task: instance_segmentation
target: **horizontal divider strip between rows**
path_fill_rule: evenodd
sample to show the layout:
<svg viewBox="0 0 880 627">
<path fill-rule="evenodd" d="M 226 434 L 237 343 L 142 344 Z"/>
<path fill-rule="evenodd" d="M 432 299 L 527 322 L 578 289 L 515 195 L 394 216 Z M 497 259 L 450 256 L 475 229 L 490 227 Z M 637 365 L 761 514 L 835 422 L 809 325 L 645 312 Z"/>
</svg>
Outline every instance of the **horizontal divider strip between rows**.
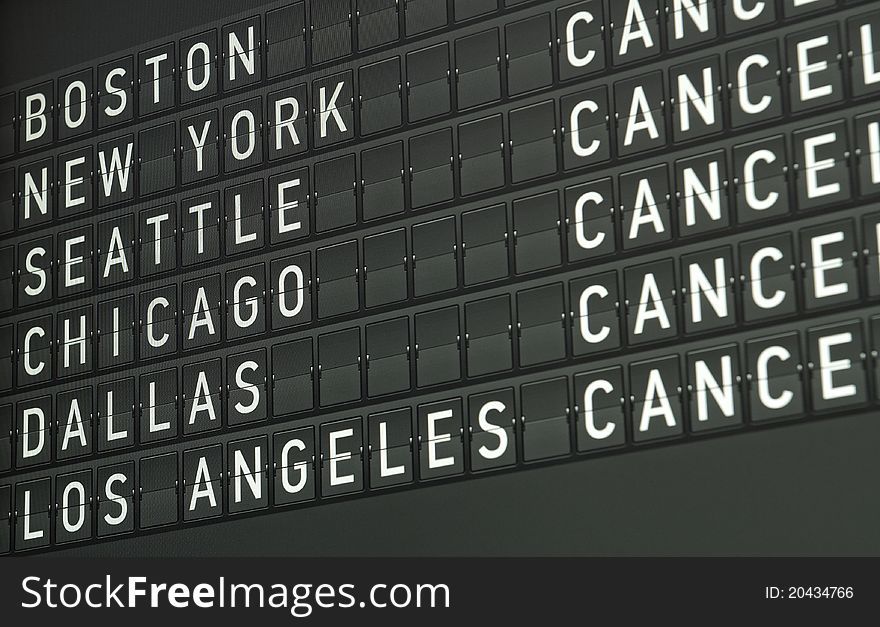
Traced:
<svg viewBox="0 0 880 627">
<path fill-rule="evenodd" d="M 608 177 L 616 178 L 624 173 L 705 153 L 697 150 L 707 145 L 714 149 L 730 150 L 734 146 L 782 134 L 785 138 L 789 160 L 794 161 L 790 137 L 793 131 L 805 129 L 840 119 L 846 119 L 849 136 L 846 140 L 852 145 L 852 125 L 850 121 L 856 115 L 877 110 L 872 102 L 857 102 L 843 109 L 828 107 L 822 113 L 798 117 L 780 129 L 778 121 L 769 121 L 745 133 L 703 138 L 701 143 L 671 152 L 667 149 L 654 149 L 647 158 L 614 160 L 515 184 L 510 184 L 500 190 L 482 192 L 464 200 L 467 204 L 455 199 L 429 206 L 422 210 L 407 209 L 402 216 L 395 215 L 317 234 L 313 230 L 308 238 L 275 244 L 265 243 L 258 258 L 253 251 L 240 254 L 250 262 L 265 261 L 302 252 L 305 245 L 310 250 L 352 240 L 449 215 L 444 210 L 452 208 L 451 214 L 458 215 L 469 210 L 524 198 L 567 186 Z M 36 315 L 63 302 L 72 308 L 93 300 L 94 295 L 106 294 L 109 299 L 125 293 L 133 286 L 148 286 L 157 281 L 157 276 L 134 278 L 124 286 L 109 286 L 90 290 L 87 296 L 75 295 L 69 300 L 55 299 L 51 302 L 16 310 L 19 315 L 4 317 L 3 322 Z M 144 208 L 157 207 L 173 202 L 179 205 L 185 199 L 223 190 L 256 179 L 252 173 L 227 181 L 225 185 L 214 183 L 196 192 L 178 192 L 147 204 Z M 130 206 L 101 214 L 81 217 L 67 224 L 54 226 L 53 235 L 129 214 Z M 175 278 L 196 278 L 206 269 L 216 269 L 218 263 L 214 260 L 177 268 Z M 0 241 L 0 246 L 30 242 L 41 237 L 35 232 Z M 276 166 L 259 177 L 265 182 L 270 176 L 292 171 L 289 167 Z M 760 224 L 769 224 L 791 219 L 792 214 Z M 315 214 L 313 204 L 309 209 L 310 217 Z M 272 215 L 264 209 L 263 216 Z M 661 153 L 665 155 L 662 161 L 658 158 Z M 741 224 L 729 229 L 742 228 Z M 714 232 L 720 234 L 727 229 Z M 768 130 L 776 131 L 768 135 Z"/>
<path fill-rule="evenodd" d="M 632 354 L 594 358 L 582 358 L 564 365 L 523 373 L 516 371 L 472 381 L 463 381 L 420 393 L 362 403 L 348 408 L 338 408 L 292 420 L 269 420 L 201 433 L 191 437 L 153 443 L 51 463 L 4 475 L 0 481 L 0 485 L 24 482 L 45 477 L 47 473 L 75 472 L 172 452 L 196 449 L 205 445 L 222 444 L 309 426 L 317 429 L 324 424 L 409 407 L 414 411 L 417 406 L 458 397 L 465 399 L 470 395 L 510 388 L 514 389 L 515 417 L 521 416 L 521 403 L 517 390 L 522 384 L 595 371 L 652 359 L 712 348 L 735 343 L 741 356 L 744 340 L 773 336 L 797 330 L 799 334 L 799 347 L 806 361 L 804 330 L 859 319 L 864 326 L 877 312 L 876 307 L 864 306 L 857 309 L 851 307 L 819 312 L 793 321 L 777 321 L 744 334 L 741 329 L 706 338 L 689 340 L 684 346 L 679 340 Z M 803 423 L 826 414 L 808 409 L 806 418 L 756 423 L 748 420 L 748 411 L 742 424 L 715 431 L 692 432 L 683 417 L 683 432 L 667 439 L 635 443 L 631 436 L 630 419 L 624 422 L 627 439 L 622 447 L 605 451 L 577 452 L 576 448 L 562 459 L 578 459 L 628 450 L 639 450 L 678 441 L 688 441 L 776 425 Z M 532 467 L 552 459 L 526 463 L 518 453 L 515 468 Z M 630 390 L 629 369 L 624 366 L 622 382 L 625 390 Z M 829 413 L 833 415 L 852 413 L 853 408 Z M 434 483 L 434 479 L 416 480 L 415 484 Z M 572 399 L 570 382 L 566 385 L 568 397 Z M 876 405 L 877 401 L 871 396 L 870 405 Z M 868 355 L 868 363 L 877 361 Z"/>
</svg>

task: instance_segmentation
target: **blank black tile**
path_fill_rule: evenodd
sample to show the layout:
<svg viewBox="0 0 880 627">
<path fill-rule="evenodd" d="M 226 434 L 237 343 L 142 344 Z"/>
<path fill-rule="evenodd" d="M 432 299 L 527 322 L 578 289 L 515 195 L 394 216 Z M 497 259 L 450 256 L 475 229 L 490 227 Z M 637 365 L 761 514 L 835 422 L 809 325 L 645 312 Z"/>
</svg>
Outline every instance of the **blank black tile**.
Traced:
<svg viewBox="0 0 880 627">
<path fill-rule="evenodd" d="M 571 439 L 569 427 L 569 416 L 570 408 L 568 396 L 567 381 L 565 376 L 522 385 L 520 390 L 523 425 L 523 454 L 526 462 L 566 455 L 571 452 Z"/>
<path fill-rule="evenodd" d="M 461 377 L 460 353 L 460 340 L 458 310 L 456 306 L 415 314 L 415 332 L 417 371 L 417 386 L 422 387 L 456 380 Z"/>
<path fill-rule="evenodd" d="M 313 390 L 314 375 L 312 337 L 300 339 L 272 346 L 271 352 L 272 366 L 272 389 L 273 415 L 281 416 L 311 409 L 314 405 Z"/>
<path fill-rule="evenodd" d="M 267 49 L 267 74 L 271 79 L 303 68 L 306 64 L 306 47 L 305 8 L 305 2 L 296 2 L 287 6 L 267 12 L 266 17 Z"/>
<path fill-rule="evenodd" d="M 447 4 L 445 0 L 404 0 L 406 36 L 411 36 L 440 28 L 446 25 L 448 20 L 447 9 Z"/>
<path fill-rule="evenodd" d="M 453 216 L 412 226 L 412 265 L 414 277 L 414 296 L 418 297 L 456 288 L 458 283 L 457 276 L 456 244 L 455 221 Z"/>
<path fill-rule="evenodd" d="M 397 229 L 392 231 L 370 236 L 364 238 L 364 278 L 366 307 L 373 307 L 401 301 L 407 299 L 406 242 L 406 229 Z"/>
<path fill-rule="evenodd" d="M 510 147 L 511 159 L 511 181 L 516 183 L 556 173 L 557 167 L 555 104 L 550 100 L 512 110 L 509 114 Z"/>
<path fill-rule="evenodd" d="M 429 205 L 452 199 L 454 193 L 453 188 L 452 132 L 447 128 L 409 139 L 411 202 L 412 208 L 416 209 Z"/>
<path fill-rule="evenodd" d="M 404 391 L 410 389 L 409 320 L 406 316 L 366 325 L 367 377 L 367 393 L 371 398 L 387 394 Z"/>
<path fill-rule="evenodd" d="M 358 260 L 357 241 L 354 240 L 317 249 L 316 259 L 318 286 L 317 284 L 318 312 L 319 318 L 324 318 L 357 310 L 359 306 L 358 287 Z"/>
<path fill-rule="evenodd" d="M 363 220 L 369 220 L 396 214 L 403 213 L 405 206 L 405 181 L 402 142 L 398 141 L 389 144 L 361 151 L 362 201 Z"/>
<path fill-rule="evenodd" d="M 455 40 L 456 72 L 458 106 L 460 110 L 501 99 L 501 80 L 499 68 L 500 56 L 498 32 L 496 28 Z"/>
<path fill-rule="evenodd" d="M 556 266 L 561 263 L 561 229 L 558 196 L 555 190 L 534 196 L 518 199 L 513 202 L 514 252 L 516 273 L 520 274 Z"/>
<path fill-rule="evenodd" d="M 496 11 L 498 8 L 498 0 L 454 0 L 453 12 L 455 21 L 461 21 L 466 20 L 476 16 Z"/>
<path fill-rule="evenodd" d="M 365 50 L 397 40 L 399 36 L 398 5 L 397 0 L 357 0 L 358 22 L 357 30 L 358 36 L 358 49 Z"/>
<path fill-rule="evenodd" d="M 322 0 L 311 4 L 311 37 L 312 41 L 311 50 L 312 62 L 316 64 L 321 63 L 349 55 L 352 51 L 351 7 L 350 0 Z"/>
<path fill-rule="evenodd" d="M 414 122 L 448 113 L 450 109 L 450 77 L 448 44 L 444 42 L 422 49 L 411 52 L 406 54 L 407 80 L 408 120 Z"/>
<path fill-rule="evenodd" d="M 565 341 L 564 294 L 561 282 L 521 291 L 516 294 L 517 308 L 517 329 L 520 365 L 527 366 L 563 359 L 566 353 Z"/>
<path fill-rule="evenodd" d="M 402 121 L 401 114 L 401 82 L 399 57 L 393 57 L 380 62 L 361 67 L 359 71 L 360 107 L 361 135 L 367 135 L 399 126 Z"/>
<path fill-rule="evenodd" d="M 323 407 L 345 402 L 353 401 L 361 399 L 360 354 L 360 329 L 356 327 L 319 336 L 318 341 L 319 365 L 319 390 L 320 405 Z"/>
<path fill-rule="evenodd" d="M 505 181 L 504 167 L 503 134 L 503 118 L 500 113 L 492 116 L 459 125 L 459 162 L 461 195 L 468 195 L 502 187 Z"/>
<path fill-rule="evenodd" d="M 481 300 L 469 302 L 465 305 L 465 343 L 467 359 L 467 372 L 469 377 L 479 376 L 509 370 L 513 364 L 512 347 L 512 331 L 509 295 L 505 294 Z"/>
<path fill-rule="evenodd" d="M 509 95 L 513 96 L 549 86 L 552 82 L 551 31 L 549 14 L 545 13 L 505 25 L 506 59 L 508 87 Z"/>
<path fill-rule="evenodd" d="M 316 230 L 320 232 L 335 229 L 354 224 L 357 218 L 356 205 L 356 165 L 354 153 L 330 160 L 319 162 L 315 165 L 315 212 Z"/>
<path fill-rule="evenodd" d="M 504 204 L 501 204 L 464 213 L 462 217 L 462 251 L 464 267 L 464 285 L 472 285 L 505 277 L 509 274 L 508 253 L 508 234 L 506 208 Z"/>
</svg>

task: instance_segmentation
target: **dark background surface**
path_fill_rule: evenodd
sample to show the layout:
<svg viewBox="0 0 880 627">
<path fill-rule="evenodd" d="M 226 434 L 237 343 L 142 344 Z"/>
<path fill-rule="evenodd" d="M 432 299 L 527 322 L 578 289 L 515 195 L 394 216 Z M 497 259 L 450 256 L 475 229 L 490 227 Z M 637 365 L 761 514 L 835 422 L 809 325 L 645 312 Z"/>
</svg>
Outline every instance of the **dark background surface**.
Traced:
<svg viewBox="0 0 880 627">
<path fill-rule="evenodd" d="M 858 414 L 620 455 L 556 465 L 358 499 L 54 552 L 55 556 L 138 555 L 322 555 L 801 554 L 880 554 L 880 421 L 875 411 Z M 0 85 L 9 85 L 76 64 L 261 5 L 256 1 L 213 0 L 202 2 L 174 0 L 122 1 L 0 0 Z"/>
</svg>

